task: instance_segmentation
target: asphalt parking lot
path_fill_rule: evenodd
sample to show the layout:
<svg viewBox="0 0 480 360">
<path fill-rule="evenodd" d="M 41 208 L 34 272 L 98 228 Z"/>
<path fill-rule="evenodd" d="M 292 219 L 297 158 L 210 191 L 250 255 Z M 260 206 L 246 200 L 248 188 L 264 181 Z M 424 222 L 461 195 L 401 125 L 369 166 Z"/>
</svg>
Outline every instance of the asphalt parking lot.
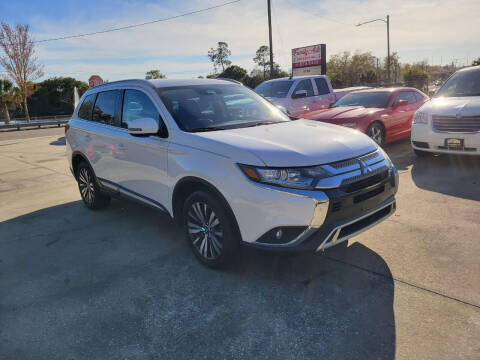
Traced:
<svg viewBox="0 0 480 360">
<path fill-rule="evenodd" d="M 67 167 L 63 129 L 54 129 L 0 133 L 0 359 L 353 359 L 480 359 L 480 159 L 461 157 L 415 158 L 407 140 L 385 148 L 400 171 L 397 213 L 385 222 L 353 239 L 346 250 L 333 249 L 325 254 L 278 254 L 242 249 L 240 261 L 229 270 L 221 272 L 208 269 L 197 261 L 172 221 L 165 215 L 129 202 L 114 200 L 108 209 L 94 213 L 83 206 L 76 185 Z"/>
</svg>

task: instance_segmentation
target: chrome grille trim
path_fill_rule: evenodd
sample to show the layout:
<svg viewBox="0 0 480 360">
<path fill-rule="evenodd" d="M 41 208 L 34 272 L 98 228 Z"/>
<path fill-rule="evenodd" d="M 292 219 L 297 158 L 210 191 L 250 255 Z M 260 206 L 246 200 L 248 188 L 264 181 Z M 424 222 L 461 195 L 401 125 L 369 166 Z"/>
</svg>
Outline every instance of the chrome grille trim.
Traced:
<svg viewBox="0 0 480 360">
<path fill-rule="evenodd" d="M 364 180 L 390 168 L 390 163 L 379 149 L 373 152 L 356 158 L 324 165 L 320 166 L 333 175 L 333 176 L 319 180 L 315 187 L 317 189 L 326 189 L 337 188 L 344 185 L 351 184 L 357 181 Z"/>
<path fill-rule="evenodd" d="M 480 132 L 480 115 L 468 116 L 462 116 L 458 117 L 454 116 L 434 115 L 432 117 L 432 126 L 435 131 L 440 132 L 468 133 Z"/>
</svg>

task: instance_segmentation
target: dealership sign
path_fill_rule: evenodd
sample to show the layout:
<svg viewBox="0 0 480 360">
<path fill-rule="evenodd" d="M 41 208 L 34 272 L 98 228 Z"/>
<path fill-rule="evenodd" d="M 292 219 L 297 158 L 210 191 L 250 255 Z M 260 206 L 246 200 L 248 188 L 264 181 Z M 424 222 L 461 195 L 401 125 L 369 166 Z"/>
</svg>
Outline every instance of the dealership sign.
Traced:
<svg viewBox="0 0 480 360">
<path fill-rule="evenodd" d="M 310 46 L 292 49 L 292 66 L 293 76 L 308 75 L 317 75 L 326 73 L 326 44 L 318 44 Z"/>
</svg>

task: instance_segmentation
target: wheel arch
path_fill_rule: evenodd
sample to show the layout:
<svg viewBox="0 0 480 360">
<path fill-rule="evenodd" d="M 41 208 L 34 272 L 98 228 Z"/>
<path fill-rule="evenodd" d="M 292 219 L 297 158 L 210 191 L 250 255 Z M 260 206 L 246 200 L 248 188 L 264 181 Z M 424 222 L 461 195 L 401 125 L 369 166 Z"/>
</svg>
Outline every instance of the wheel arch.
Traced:
<svg viewBox="0 0 480 360">
<path fill-rule="evenodd" d="M 233 211 L 228 202 L 221 192 L 211 183 L 203 179 L 193 176 L 187 176 L 178 181 L 174 188 L 172 195 L 172 209 L 173 217 L 178 224 L 181 225 L 181 221 L 182 207 L 187 197 L 195 191 L 203 190 L 212 194 L 222 201 L 231 217 L 238 233 L 240 235 L 239 227 Z"/>
<path fill-rule="evenodd" d="M 77 169 L 79 165 L 82 161 L 84 161 L 89 165 L 92 170 L 93 168 L 86 155 L 79 151 L 74 151 L 72 154 L 72 168 L 75 179 L 77 179 Z"/>
</svg>

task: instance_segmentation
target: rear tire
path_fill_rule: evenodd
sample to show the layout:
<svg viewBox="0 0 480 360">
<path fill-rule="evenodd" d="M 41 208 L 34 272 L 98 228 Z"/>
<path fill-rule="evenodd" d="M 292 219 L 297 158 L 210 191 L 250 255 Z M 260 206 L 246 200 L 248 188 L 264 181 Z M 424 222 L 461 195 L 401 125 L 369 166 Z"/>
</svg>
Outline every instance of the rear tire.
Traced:
<svg viewBox="0 0 480 360">
<path fill-rule="evenodd" d="M 95 174 L 89 165 L 85 162 L 81 162 L 77 169 L 77 180 L 79 188 L 80 194 L 84 203 L 89 209 L 96 210 L 102 209 L 108 206 L 110 203 L 111 198 L 107 195 L 101 191 L 96 180 Z"/>
<path fill-rule="evenodd" d="M 234 219 L 225 203 L 217 197 L 205 191 L 195 191 L 186 199 L 183 209 L 182 223 L 186 238 L 197 258 L 204 264 L 213 268 L 221 268 L 229 265 L 236 254 L 240 241 L 240 236 Z"/>
<path fill-rule="evenodd" d="M 385 130 L 383 126 L 380 122 L 376 121 L 370 125 L 366 130 L 366 134 L 380 146 L 383 146 L 385 142 Z"/>
</svg>

